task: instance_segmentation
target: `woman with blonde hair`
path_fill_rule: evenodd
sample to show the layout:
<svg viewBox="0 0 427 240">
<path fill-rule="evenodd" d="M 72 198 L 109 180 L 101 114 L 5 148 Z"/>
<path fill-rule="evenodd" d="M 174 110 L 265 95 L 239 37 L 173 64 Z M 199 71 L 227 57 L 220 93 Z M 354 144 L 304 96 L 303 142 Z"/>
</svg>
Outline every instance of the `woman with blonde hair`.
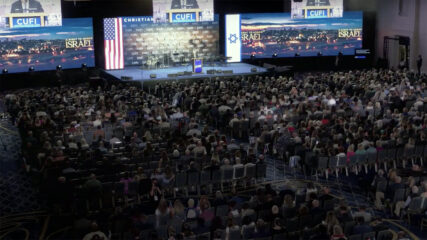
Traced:
<svg viewBox="0 0 427 240">
<path fill-rule="evenodd" d="M 185 220 L 185 208 L 181 201 L 179 199 L 175 200 L 175 201 L 173 205 L 173 208 L 175 216 L 176 216 L 182 220 Z"/>
<path fill-rule="evenodd" d="M 328 234 L 332 234 L 334 229 L 333 229 L 335 225 L 339 225 L 339 222 L 335 215 L 336 214 L 332 211 L 329 211 L 327 214 L 325 221 L 325 225 L 327 226 Z"/>
<path fill-rule="evenodd" d="M 333 234 L 331 236 L 331 240 L 336 240 L 347 239 L 343 232 L 343 231 L 340 225 L 337 224 L 333 226 Z"/>
</svg>

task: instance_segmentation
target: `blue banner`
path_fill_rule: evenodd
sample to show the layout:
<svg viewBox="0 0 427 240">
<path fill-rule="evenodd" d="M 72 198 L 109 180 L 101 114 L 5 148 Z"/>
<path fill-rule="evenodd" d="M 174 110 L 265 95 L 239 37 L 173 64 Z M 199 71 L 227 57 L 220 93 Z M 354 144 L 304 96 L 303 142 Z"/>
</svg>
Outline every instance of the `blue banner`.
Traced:
<svg viewBox="0 0 427 240">
<path fill-rule="evenodd" d="M 172 13 L 172 22 L 196 22 L 197 18 L 196 12 L 192 12 L 188 13 Z"/>
<path fill-rule="evenodd" d="M 307 19 L 324 18 L 328 18 L 328 9 L 307 9 Z"/>
<path fill-rule="evenodd" d="M 36 27 L 40 27 L 41 25 L 41 17 L 14 17 L 12 21 L 13 21 L 13 28 L 19 28 Z"/>
</svg>

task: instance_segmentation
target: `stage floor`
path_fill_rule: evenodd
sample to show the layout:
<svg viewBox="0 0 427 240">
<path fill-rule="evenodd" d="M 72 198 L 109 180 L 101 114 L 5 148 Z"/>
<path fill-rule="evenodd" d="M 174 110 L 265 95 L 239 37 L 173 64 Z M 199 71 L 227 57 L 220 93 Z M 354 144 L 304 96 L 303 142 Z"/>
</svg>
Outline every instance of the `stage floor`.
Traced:
<svg viewBox="0 0 427 240">
<path fill-rule="evenodd" d="M 138 66 L 132 67 L 127 67 L 121 70 L 116 70 L 104 71 L 108 74 L 120 80 L 123 77 L 128 77 L 132 78 L 132 81 L 140 81 L 163 80 L 186 79 L 190 78 L 211 77 L 229 76 L 240 75 L 247 75 L 267 72 L 268 69 L 244 63 L 228 63 L 227 65 L 221 66 L 213 66 L 215 67 L 207 66 L 203 66 L 203 73 L 197 74 L 187 75 L 175 77 L 168 77 L 169 74 L 176 74 L 180 72 L 192 72 L 192 65 L 174 67 L 159 69 L 142 69 Z M 208 70 L 224 71 L 228 71 L 232 70 L 234 72 L 231 74 L 218 73 L 212 74 L 207 74 Z M 149 77 L 152 73 L 158 76 L 154 79 Z M 252 68 L 256 68 L 257 72 L 255 73 L 250 71 Z"/>
</svg>

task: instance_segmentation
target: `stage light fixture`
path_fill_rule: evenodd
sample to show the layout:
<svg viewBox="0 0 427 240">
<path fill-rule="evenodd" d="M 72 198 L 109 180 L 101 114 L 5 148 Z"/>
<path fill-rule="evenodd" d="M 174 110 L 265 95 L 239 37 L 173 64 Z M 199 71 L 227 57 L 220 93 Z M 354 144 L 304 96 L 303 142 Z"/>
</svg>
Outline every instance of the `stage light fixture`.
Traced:
<svg viewBox="0 0 427 240">
<path fill-rule="evenodd" d="M 27 71 L 31 72 L 34 72 L 35 70 L 36 69 L 32 66 L 28 68 L 30 69 Z"/>
<path fill-rule="evenodd" d="M 317 56 L 322 56 L 323 55 L 322 52 L 318 52 Z"/>
<path fill-rule="evenodd" d="M 8 69 L 6 68 L 2 70 L 3 75 L 4 74 L 7 74 L 8 73 Z"/>
<path fill-rule="evenodd" d="M 301 55 L 299 53 L 295 53 L 295 57 L 299 57 Z"/>
<path fill-rule="evenodd" d="M 62 70 L 62 66 L 60 65 L 59 64 L 56 68 L 57 72 L 58 71 Z"/>
<path fill-rule="evenodd" d="M 255 59 L 255 54 L 251 54 L 250 58 L 253 59 Z"/>
<path fill-rule="evenodd" d="M 81 68 L 87 68 L 87 64 L 85 63 L 84 62 L 81 66 Z"/>
<path fill-rule="evenodd" d="M 275 52 L 272 56 L 273 58 L 277 58 L 278 56 L 277 52 L 276 54 Z"/>
</svg>

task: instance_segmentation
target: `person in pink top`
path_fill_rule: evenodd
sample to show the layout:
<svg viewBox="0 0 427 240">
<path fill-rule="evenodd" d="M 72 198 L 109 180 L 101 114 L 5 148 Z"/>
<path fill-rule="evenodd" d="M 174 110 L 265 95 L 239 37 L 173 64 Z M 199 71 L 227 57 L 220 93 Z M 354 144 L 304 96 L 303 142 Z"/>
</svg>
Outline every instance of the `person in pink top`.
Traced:
<svg viewBox="0 0 427 240">
<path fill-rule="evenodd" d="M 354 145 L 352 144 L 350 144 L 347 150 L 347 163 L 351 162 L 350 161 L 350 158 L 355 155 L 354 149 Z"/>
</svg>

